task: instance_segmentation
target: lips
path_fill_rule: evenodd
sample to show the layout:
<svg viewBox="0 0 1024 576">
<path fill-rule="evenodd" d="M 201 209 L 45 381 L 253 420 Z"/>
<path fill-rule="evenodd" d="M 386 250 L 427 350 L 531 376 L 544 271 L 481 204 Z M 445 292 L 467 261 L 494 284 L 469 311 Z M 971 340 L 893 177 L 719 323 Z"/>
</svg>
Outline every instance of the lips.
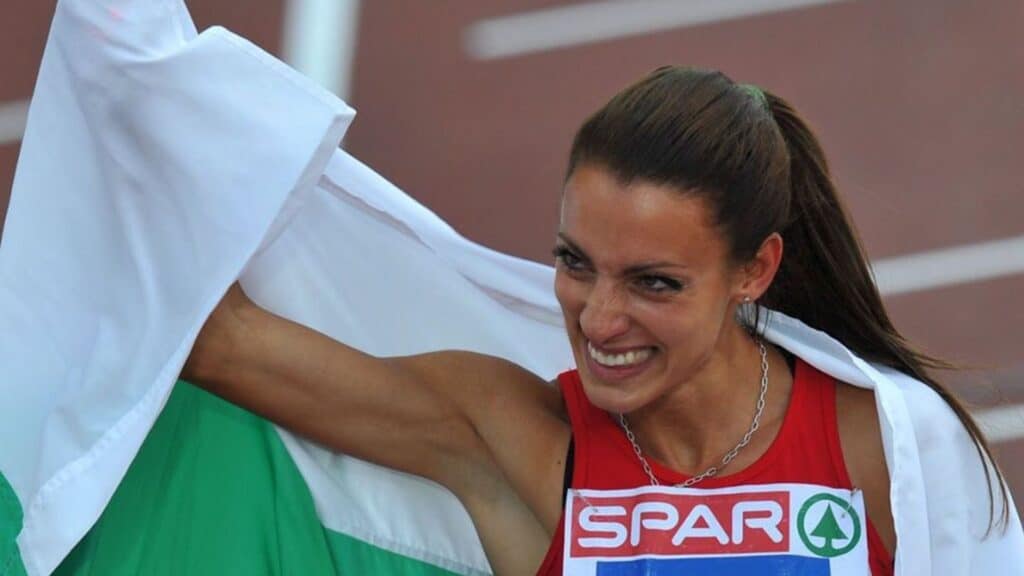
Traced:
<svg viewBox="0 0 1024 576">
<path fill-rule="evenodd" d="M 651 347 L 638 347 L 615 350 L 599 349 L 588 341 L 585 356 L 587 372 L 600 380 L 607 382 L 620 382 L 634 377 L 648 369 L 652 362 L 652 358 L 657 354 L 657 348 Z"/>
<path fill-rule="evenodd" d="M 650 358 L 654 351 L 652 347 L 645 347 L 613 352 L 598 350 L 591 342 L 587 342 L 587 349 L 590 359 L 602 367 L 613 368 L 627 368 L 641 364 Z"/>
</svg>

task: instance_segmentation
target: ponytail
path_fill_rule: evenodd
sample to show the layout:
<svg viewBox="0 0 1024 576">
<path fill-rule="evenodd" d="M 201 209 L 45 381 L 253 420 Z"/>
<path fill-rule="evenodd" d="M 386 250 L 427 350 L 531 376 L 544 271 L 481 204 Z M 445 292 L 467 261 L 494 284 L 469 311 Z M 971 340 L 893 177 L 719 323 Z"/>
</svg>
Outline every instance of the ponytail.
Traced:
<svg viewBox="0 0 1024 576">
<path fill-rule="evenodd" d="M 990 529 L 997 524 L 1005 527 L 1009 514 L 1009 499 L 1005 482 L 981 430 L 962 404 L 945 386 L 929 375 L 928 369 L 952 369 L 950 364 L 924 354 L 910 346 L 894 327 L 886 312 L 860 242 L 832 181 L 824 154 L 811 130 L 785 100 L 766 92 L 765 99 L 789 152 L 790 170 L 790 218 L 781 231 L 786 252 L 772 285 L 759 301 L 764 306 L 797 318 L 814 328 L 824 331 L 867 360 L 887 366 L 916 378 L 934 390 L 953 410 L 969 433 L 984 467 L 990 497 Z M 996 522 L 996 499 L 992 489 L 993 476 L 998 479 L 1001 510 Z M 761 326 L 758 317 L 754 326 Z"/>
</svg>

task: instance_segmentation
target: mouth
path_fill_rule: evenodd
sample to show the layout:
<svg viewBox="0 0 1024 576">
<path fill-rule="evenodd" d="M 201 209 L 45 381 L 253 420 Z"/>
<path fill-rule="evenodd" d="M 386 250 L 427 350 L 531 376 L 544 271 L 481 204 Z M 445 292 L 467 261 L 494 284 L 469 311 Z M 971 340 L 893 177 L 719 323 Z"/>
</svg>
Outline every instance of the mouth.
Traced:
<svg viewBox="0 0 1024 576">
<path fill-rule="evenodd" d="M 587 341 L 587 362 L 589 370 L 600 378 L 608 380 L 618 380 L 630 377 L 644 370 L 656 352 L 656 347 L 639 347 L 626 350 L 611 351 L 598 349 L 594 344 Z"/>
</svg>

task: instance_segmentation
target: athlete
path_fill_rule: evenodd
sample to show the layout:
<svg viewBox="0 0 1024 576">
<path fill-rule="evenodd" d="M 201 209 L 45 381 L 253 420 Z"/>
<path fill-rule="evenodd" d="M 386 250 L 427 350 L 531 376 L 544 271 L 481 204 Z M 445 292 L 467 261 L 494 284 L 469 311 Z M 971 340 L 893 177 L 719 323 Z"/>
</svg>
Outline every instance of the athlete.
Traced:
<svg viewBox="0 0 1024 576">
<path fill-rule="evenodd" d="M 581 126 L 571 149 L 555 246 L 556 290 L 578 370 L 564 373 L 554 385 L 507 361 L 460 350 L 393 358 L 376 358 L 258 308 L 235 285 L 217 308 L 198 338 L 183 375 L 209 390 L 332 449 L 440 482 L 457 496 L 470 514 L 495 574 L 562 574 L 566 501 L 578 491 L 685 485 L 681 490 L 781 483 L 810 484 L 862 494 L 868 563 L 872 574 L 891 574 L 897 542 L 890 504 L 890 487 L 875 393 L 829 377 L 762 335 L 773 309 L 832 336 L 862 359 L 909 375 L 952 409 L 979 452 L 976 466 L 998 478 L 986 442 L 964 409 L 926 370 L 944 365 L 910 348 L 890 322 L 814 135 L 786 101 L 756 87 L 737 84 L 719 72 L 670 67 L 659 69 L 614 97 Z M 1001 482 L 991 494 L 993 524 L 1005 517 L 1007 496 Z"/>
</svg>

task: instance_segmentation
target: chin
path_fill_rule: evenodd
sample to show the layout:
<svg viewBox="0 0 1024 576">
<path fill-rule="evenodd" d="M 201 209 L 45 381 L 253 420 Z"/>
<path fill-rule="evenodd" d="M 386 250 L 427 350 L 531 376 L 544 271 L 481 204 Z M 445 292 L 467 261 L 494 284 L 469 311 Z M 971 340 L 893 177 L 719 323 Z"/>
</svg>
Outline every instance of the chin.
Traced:
<svg viewBox="0 0 1024 576">
<path fill-rule="evenodd" d="M 578 363 L 579 374 L 588 400 L 597 407 L 610 412 L 620 413 L 629 413 L 641 407 L 650 401 L 654 389 L 658 387 L 660 381 L 658 377 L 663 360 L 660 351 L 655 351 L 649 358 L 637 364 L 616 366 L 599 365 L 589 354 L 583 353 L 582 364 Z"/>
<path fill-rule="evenodd" d="M 635 386 L 625 386 L 621 384 L 602 382 L 581 370 L 580 375 L 583 386 L 583 390 L 589 402 L 598 408 L 613 414 L 628 414 L 642 407 L 647 403 L 639 390 L 633 389 Z"/>
</svg>

